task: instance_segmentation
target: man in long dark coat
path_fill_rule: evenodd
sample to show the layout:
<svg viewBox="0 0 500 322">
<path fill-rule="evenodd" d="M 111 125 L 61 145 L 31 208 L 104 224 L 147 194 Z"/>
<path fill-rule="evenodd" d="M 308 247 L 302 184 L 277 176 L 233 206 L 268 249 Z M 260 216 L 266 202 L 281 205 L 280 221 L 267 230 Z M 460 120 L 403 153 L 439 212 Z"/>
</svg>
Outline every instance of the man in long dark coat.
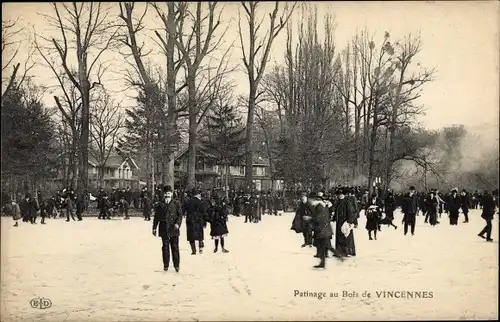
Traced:
<svg viewBox="0 0 500 322">
<path fill-rule="evenodd" d="M 494 216 L 495 208 L 495 199 L 488 191 L 484 191 L 481 199 L 482 205 L 482 213 L 481 217 L 486 221 L 486 225 L 483 229 L 478 235 L 480 237 L 484 239 L 489 242 L 491 242 L 494 240 L 491 238 L 492 228 L 492 221 Z M 486 237 L 484 236 L 486 233 Z"/>
<path fill-rule="evenodd" d="M 407 235 L 408 230 L 408 226 L 410 226 L 412 236 L 414 235 L 415 231 L 416 215 L 418 211 L 418 197 L 415 191 L 415 187 L 411 186 L 409 194 L 405 197 L 402 203 L 402 211 L 404 215 L 403 219 L 404 227 L 404 235 Z"/>
<path fill-rule="evenodd" d="M 76 209 L 76 200 L 75 195 L 73 189 L 71 189 L 66 195 L 66 222 L 69 222 L 70 220 L 70 215 L 74 222 L 75 221 L 76 221 L 74 214 L 74 210 Z"/>
<path fill-rule="evenodd" d="M 392 191 L 389 191 L 385 199 L 384 208 L 385 206 L 386 219 L 384 223 L 388 225 L 390 225 L 396 229 L 397 229 L 397 226 L 393 224 L 394 216 L 394 212 L 396 208 L 396 202 Z"/>
<path fill-rule="evenodd" d="M 317 194 L 313 193 L 308 197 L 308 203 L 312 210 L 312 217 L 304 216 L 304 220 L 308 221 L 310 220 L 311 222 L 316 242 L 317 251 L 320 259 L 320 263 L 313 268 L 325 268 L 326 260 L 327 255 L 330 248 L 330 240 L 333 234 L 332 228 L 330 224 L 330 212 L 321 199 Z"/>
<path fill-rule="evenodd" d="M 354 192 L 353 188 L 348 188 L 348 190 L 346 192 L 348 200 L 350 201 L 354 209 L 356 216 L 355 225 L 355 229 L 356 227 L 357 229 L 360 210 L 358 201 L 354 193 Z"/>
<path fill-rule="evenodd" d="M 458 194 L 457 190 L 453 189 L 449 198 L 448 208 L 450 225 L 457 225 L 458 223 L 459 211 L 461 204 L 461 198 Z"/>
<path fill-rule="evenodd" d="M 342 226 L 346 223 L 353 228 L 357 217 L 354 208 L 349 200 L 345 197 L 345 193 L 343 188 L 341 188 L 336 191 L 338 197 L 337 201 L 334 206 L 334 215 L 332 221 L 336 221 L 335 242 L 335 247 L 337 251 L 340 255 L 345 257 L 350 256 L 356 256 L 355 244 L 354 239 L 354 233 L 352 229 L 347 237 L 343 234 L 342 230 Z"/>
<path fill-rule="evenodd" d="M 37 223 L 31 218 L 36 218 L 36 213 L 38 210 L 37 205 L 34 199 L 32 198 L 30 193 L 26 193 L 24 200 L 21 201 L 19 205 L 21 214 L 23 219 L 23 222 L 30 222 L 33 224 Z"/>
<path fill-rule="evenodd" d="M 465 218 L 463 223 L 468 223 L 469 221 L 468 212 L 469 214 L 469 209 L 471 206 L 471 198 L 466 189 L 463 189 L 461 195 L 461 208 Z"/>
<path fill-rule="evenodd" d="M 243 203 L 243 214 L 245 217 L 245 223 L 251 223 L 251 218 L 253 210 L 254 205 L 255 207 L 255 203 L 254 201 L 251 197 L 250 193 L 246 193 L 245 196 Z"/>
<path fill-rule="evenodd" d="M 179 231 L 182 221 L 181 205 L 172 198 L 172 193 L 170 185 L 164 188 L 165 194 L 165 198 L 156 203 L 155 208 L 155 213 L 153 223 L 153 235 L 156 236 L 158 225 L 159 227 L 158 236 L 162 238 L 162 255 L 164 271 L 168 271 L 170 260 L 170 251 L 172 254 L 172 258 L 175 270 L 179 273 L 180 265 L 179 240 Z"/>
<path fill-rule="evenodd" d="M 199 253 L 202 254 L 204 246 L 204 228 L 206 225 L 207 215 L 205 211 L 205 207 L 201 199 L 201 191 L 197 190 L 193 192 L 193 197 L 185 203 L 187 238 L 191 247 L 192 255 L 196 255 L 196 247 L 195 242 L 198 241 L 199 249 Z"/>
<path fill-rule="evenodd" d="M 304 244 L 300 247 L 307 247 L 305 246 L 313 247 L 312 224 L 310 220 L 303 219 L 307 217 L 312 217 L 312 210 L 308 202 L 307 203 L 308 199 L 306 193 L 302 193 L 300 198 L 300 202 L 297 208 L 295 216 L 292 222 L 291 230 L 293 230 L 297 233 L 302 233 L 304 238 Z"/>
</svg>

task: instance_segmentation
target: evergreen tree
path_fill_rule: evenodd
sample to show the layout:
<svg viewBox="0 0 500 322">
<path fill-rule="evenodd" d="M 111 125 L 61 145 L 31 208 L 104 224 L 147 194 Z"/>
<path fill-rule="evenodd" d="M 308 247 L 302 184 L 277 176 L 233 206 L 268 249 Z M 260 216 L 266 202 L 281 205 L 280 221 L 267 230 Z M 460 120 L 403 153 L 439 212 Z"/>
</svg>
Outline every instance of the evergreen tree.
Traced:
<svg viewBox="0 0 500 322">
<path fill-rule="evenodd" d="M 202 155 L 216 160 L 225 167 L 225 183 L 226 199 L 228 196 L 227 187 L 228 183 L 229 167 L 232 164 L 238 164 L 244 159 L 244 148 L 245 140 L 244 133 L 245 129 L 241 124 L 241 118 L 237 116 L 234 106 L 223 104 L 217 104 L 212 113 L 207 119 L 207 124 L 208 136 L 203 140 L 201 140 L 202 145 L 200 151 Z"/>
<path fill-rule="evenodd" d="M 30 190 L 43 179 L 51 175 L 50 170 L 54 168 L 55 154 L 52 145 L 54 134 L 54 126 L 48 110 L 44 108 L 41 102 L 28 93 L 29 89 L 13 88 L 2 97 L 1 116 L 1 140 L 2 182 L 8 181 L 13 185 L 24 181 L 24 189 Z"/>
<path fill-rule="evenodd" d="M 165 118 L 165 114 L 162 108 L 165 105 L 159 89 L 146 94 L 145 90 L 140 91 L 136 99 L 137 105 L 132 108 L 126 110 L 125 126 L 126 132 L 121 140 L 117 144 L 117 152 L 123 156 L 132 156 L 136 158 L 140 158 L 140 156 L 145 154 L 147 181 L 148 187 L 152 192 L 152 156 L 160 157 L 161 147 L 160 142 L 162 134 L 162 122 Z"/>
</svg>

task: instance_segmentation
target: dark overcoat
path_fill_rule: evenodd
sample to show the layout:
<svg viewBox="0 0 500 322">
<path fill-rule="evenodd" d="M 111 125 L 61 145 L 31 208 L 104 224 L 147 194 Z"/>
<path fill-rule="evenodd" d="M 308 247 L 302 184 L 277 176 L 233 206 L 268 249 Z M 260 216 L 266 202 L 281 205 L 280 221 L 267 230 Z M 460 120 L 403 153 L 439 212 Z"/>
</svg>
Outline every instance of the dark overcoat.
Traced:
<svg viewBox="0 0 500 322">
<path fill-rule="evenodd" d="M 211 227 L 210 234 L 212 236 L 222 236 L 228 234 L 227 220 L 228 216 L 227 210 L 225 206 L 222 202 L 215 202 L 210 208 L 210 229 Z"/>
<path fill-rule="evenodd" d="M 179 236 L 179 232 L 182 221 L 182 215 L 181 208 L 180 204 L 176 201 L 172 199 L 168 204 L 164 201 L 159 202 L 155 204 L 154 213 L 153 226 L 153 230 L 156 230 L 158 227 L 158 236 L 160 237 L 169 238 Z M 178 224 L 178 228 L 174 227 Z"/>
<path fill-rule="evenodd" d="M 461 205 L 461 196 L 457 195 L 453 196 L 454 195 L 450 195 L 448 203 L 448 209 L 451 217 L 458 217 L 459 210 Z"/>
<path fill-rule="evenodd" d="M 396 208 L 396 203 L 395 199 L 393 195 L 388 195 L 385 200 L 385 212 L 387 217 L 391 218 L 391 220 L 394 219 L 394 212 Z"/>
<path fill-rule="evenodd" d="M 494 216 L 495 208 L 495 200 L 493 196 L 489 194 L 484 194 L 482 200 L 481 200 L 483 208 L 482 209 L 482 213 L 481 217 L 486 220 L 492 220 Z"/>
<path fill-rule="evenodd" d="M 207 214 L 205 210 L 205 206 L 201 200 L 195 197 L 191 197 L 185 204 L 186 219 L 187 239 L 188 241 L 192 241 L 199 240 L 199 241 L 204 240 L 204 228 L 206 225 L 207 218 Z"/>
<path fill-rule="evenodd" d="M 36 217 L 38 207 L 34 199 L 30 198 L 31 199 L 24 199 L 20 202 L 19 206 L 22 218 L 32 218 Z"/>
<path fill-rule="evenodd" d="M 366 217 L 367 219 L 365 228 L 368 230 L 377 230 L 381 215 L 382 208 L 383 206 L 382 201 L 378 198 L 372 199 L 374 198 L 370 198 L 367 205 L 366 210 Z M 371 206 L 375 206 L 378 207 L 374 210 L 369 210 L 367 209 Z"/>
<path fill-rule="evenodd" d="M 332 220 L 336 222 L 336 230 L 335 235 L 336 249 L 344 256 L 349 255 L 354 256 L 356 255 L 354 237 L 354 233 L 355 232 L 351 231 L 347 238 L 342 232 L 341 228 L 344 223 L 347 222 L 354 225 L 355 221 L 357 217 L 354 211 L 354 209 L 351 203 L 347 198 L 343 198 L 338 200 L 335 205 L 335 214 Z"/>
<path fill-rule="evenodd" d="M 314 237 L 317 239 L 322 239 L 329 238 L 333 235 L 333 231 L 330 222 L 330 213 L 328 208 L 321 203 L 320 203 L 313 208 L 312 225 L 314 233 Z"/>
<path fill-rule="evenodd" d="M 306 203 L 300 202 L 297 208 L 296 213 L 292 222 L 291 230 L 293 230 L 297 233 L 301 233 L 307 230 L 312 230 L 312 225 L 311 220 L 303 220 L 303 216 L 308 216 L 312 217 L 312 210 L 308 203 Z"/>
</svg>

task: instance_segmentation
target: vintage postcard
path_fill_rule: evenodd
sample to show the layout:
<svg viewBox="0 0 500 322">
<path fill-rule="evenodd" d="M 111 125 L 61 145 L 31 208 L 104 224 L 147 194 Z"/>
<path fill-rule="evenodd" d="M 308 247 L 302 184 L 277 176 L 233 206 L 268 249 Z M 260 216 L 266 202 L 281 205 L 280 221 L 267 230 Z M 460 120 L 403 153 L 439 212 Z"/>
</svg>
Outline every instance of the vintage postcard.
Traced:
<svg viewBox="0 0 500 322">
<path fill-rule="evenodd" d="M 1 321 L 275 321 L 498 320 L 499 55 L 500 5 L 495 1 L 471 1 L 205 2 L 86 2 L 2 3 L 1 170 Z"/>
</svg>

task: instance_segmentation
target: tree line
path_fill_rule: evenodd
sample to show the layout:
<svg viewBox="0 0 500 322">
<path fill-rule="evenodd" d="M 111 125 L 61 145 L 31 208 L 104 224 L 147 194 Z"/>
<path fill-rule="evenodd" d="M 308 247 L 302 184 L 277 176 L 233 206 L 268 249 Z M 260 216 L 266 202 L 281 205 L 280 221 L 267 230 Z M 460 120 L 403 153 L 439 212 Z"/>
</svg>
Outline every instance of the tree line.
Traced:
<svg viewBox="0 0 500 322">
<path fill-rule="evenodd" d="M 424 66 L 417 60 L 423 43 L 418 33 L 394 40 L 388 31 L 380 38 L 366 29 L 357 32 L 343 48 L 337 48 L 334 17 L 326 13 L 321 24 L 315 6 L 276 2 L 266 6 L 257 1 L 244 1 L 238 4 L 237 22 L 223 23 L 224 3 L 214 2 L 121 3 L 52 3 L 50 13 L 43 15 L 52 31 L 44 34 L 34 31 L 27 41 L 33 47 L 23 69 L 14 39 L 21 29 L 14 21 L 2 21 L 2 54 L 10 50 L 11 56 L 2 67 L 2 71 L 13 70 L 2 82 L 2 152 L 2 178 L 33 185 L 54 174 L 54 169 L 62 170 L 65 184 L 81 189 L 89 189 L 88 156 L 97 161 L 99 182 L 103 183 L 105 166 L 111 153 L 116 149 L 122 154 L 144 159 L 148 185 L 152 186 L 156 163 L 160 163 L 161 176 L 156 181 L 174 186 L 174 158 L 180 142 L 187 141 L 188 166 L 185 189 L 196 187 L 196 160 L 199 155 L 214 157 L 227 169 L 230 163 L 244 163 L 247 186 L 252 187 L 254 154 L 258 152 L 269 159 L 272 179 L 283 179 L 288 187 L 340 184 L 372 185 L 379 177 L 384 187 L 408 175 L 409 166 L 425 187 L 430 182 L 448 182 L 449 164 L 454 150 L 442 147 L 458 147 L 467 132 L 463 127 L 451 127 L 435 132 L 418 127 L 417 118 L 425 109 L 417 102 L 424 89 L 436 76 L 435 69 Z M 108 83 L 111 63 L 103 58 L 113 54 L 125 63 L 123 77 L 126 89 L 133 92 L 135 104 L 123 107 L 123 93 L 113 94 Z M 44 108 L 42 98 L 49 95 L 49 89 L 34 85 L 29 75 L 35 62 L 42 65 L 57 83 L 50 91 L 53 99 L 52 108 Z M 248 80 L 248 89 L 244 95 L 237 96 L 232 75 L 238 67 L 244 71 Z M 287 40 L 279 62 L 271 62 L 271 52 L 281 52 L 273 44 L 280 35 Z M 20 143 L 16 131 L 33 128 L 33 134 Z M 231 44 L 225 36 L 230 28 L 237 28 L 238 38 Z M 494 184 L 491 172 L 476 175 L 477 180 Z M 236 52 L 242 63 L 233 67 L 230 62 Z M 292 23 L 292 14 L 299 17 L 298 23 Z M 244 122 L 235 110 L 243 111 Z M 44 166 L 29 165 L 34 160 Z M 151 28 L 153 18 L 159 27 Z"/>
</svg>

